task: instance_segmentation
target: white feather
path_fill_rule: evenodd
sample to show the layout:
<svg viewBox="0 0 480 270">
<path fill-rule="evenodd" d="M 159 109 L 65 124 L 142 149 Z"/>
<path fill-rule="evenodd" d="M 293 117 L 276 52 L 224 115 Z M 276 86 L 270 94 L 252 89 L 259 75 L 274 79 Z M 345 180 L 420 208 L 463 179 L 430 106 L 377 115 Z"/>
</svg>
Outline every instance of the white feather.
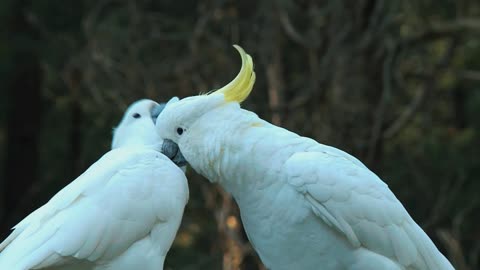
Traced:
<svg viewBox="0 0 480 270">
<path fill-rule="evenodd" d="M 453 268 L 446 258 L 441 254 L 426 234 L 413 220 L 385 183 L 354 157 L 336 148 L 320 144 L 310 138 L 306 138 L 266 122 L 253 113 L 240 109 L 237 103 L 222 103 L 222 95 L 214 93 L 207 96 L 190 97 L 167 106 L 156 122 L 157 127 L 163 130 L 162 138 L 171 140 L 178 144 L 183 155 L 194 169 L 232 194 L 239 206 L 243 224 L 249 238 L 267 268 L 275 270 L 301 269 L 306 270 L 324 269 L 331 270 L 381 269 L 404 270 L 449 270 Z M 188 130 L 181 136 L 174 133 L 176 126 Z"/>
<path fill-rule="evenodd" d="M 116 131 L 115 148 L 107 153 L 76 179 L 60 191 L 46 204 L 32 213 L 14 227 L 14 231 L 0 246 L 0 269 L 18 270 L 39 269 L 109 269 L 113 270 L 132 269 L 158 270 L 163 268 L 163 262 L 178 229 L 188 197 L 187 181 L 183 171 L 157 150 L 159 139 L 155 134 L 153 122 L 149 114 L 154 102 L 145 100 L 132 104 Z M 136 121 L 129 116 L 135 112 L 142 114 L 143 119 Z M 129 133 L 128 137 L 122 133 Z"/>
</svg>

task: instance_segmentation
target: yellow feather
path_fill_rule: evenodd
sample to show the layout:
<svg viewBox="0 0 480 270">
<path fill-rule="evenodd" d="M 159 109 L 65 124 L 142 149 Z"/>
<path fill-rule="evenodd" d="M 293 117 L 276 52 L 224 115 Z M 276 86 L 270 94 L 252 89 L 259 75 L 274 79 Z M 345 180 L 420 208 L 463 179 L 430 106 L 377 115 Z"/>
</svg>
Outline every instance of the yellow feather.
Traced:
<svg viewBox="0 0 480 270">
<path fill-rule="evenodd" d="M 240 54 L 242 61 L 242 65 L 240 70 L 237 76 L 229 83 L 225 86 L 214 92 L 223 93 L 226 101 L 227 102 L 234 101 L 240 103 L 246 99 L 249 95 L 252 89 L 255 82 L 256 75 L 253 69 L 253 61 L 250 55 L 247 54 L 241 47 L 237 45 L 233 45 L 237 50 Z"/>
</svg>

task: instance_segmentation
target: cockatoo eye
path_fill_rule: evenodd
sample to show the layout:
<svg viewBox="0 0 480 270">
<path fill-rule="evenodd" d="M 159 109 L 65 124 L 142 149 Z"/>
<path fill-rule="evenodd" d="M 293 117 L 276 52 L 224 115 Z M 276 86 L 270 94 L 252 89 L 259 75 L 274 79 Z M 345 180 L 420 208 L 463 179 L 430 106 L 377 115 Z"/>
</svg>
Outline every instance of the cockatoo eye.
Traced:
<svg viewBox="0 0 480 270">
<path fill-rule="evenodd" d="M 176 131 L 178 135 L 182 135 L 184 131 L 184 129 L 179 127 L 178 127 Z"/>
<path fill-rule="evenodd" d="M 135 113 L 131 116 L 134 116 L 132 117 L 137 119 L 141 117 L 142 116 L 138 113 Z"/>
</svg>

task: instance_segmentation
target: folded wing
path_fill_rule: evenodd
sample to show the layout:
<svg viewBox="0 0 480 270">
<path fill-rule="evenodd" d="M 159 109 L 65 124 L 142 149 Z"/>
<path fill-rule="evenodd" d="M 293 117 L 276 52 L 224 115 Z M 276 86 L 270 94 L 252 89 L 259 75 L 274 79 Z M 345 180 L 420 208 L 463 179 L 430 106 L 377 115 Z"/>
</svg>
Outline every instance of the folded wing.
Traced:
<svg viewBox="0 0 480 270">
<path fill-rule="evenodd" d="M 153 200 L 151 192 L 145 186 L 142 191 L 141 181 L 136 187 L 136 180 L 149 181 L 160 176 L 155 173 L 161 170 L 161 164 L 153 164 L 162 161 L 149 158 L 159 154 L 153 150 L 137 151 L 129 151 L 122 149 L 111 150 L 74 181 L 59 192 L 46 204 L 28 216 L 14 227 L 14 231 L 0 246 L 0 269 L 36 269 L 73 262 L 87 264 L 100 260 L 107 260 L 122 253 L 134 242 L 146 236 L 154 223 L 160 222 L 157 216 L 152 215 L 152 207 L 148 200 Z M 157 166 L 159 170 L 144 170 L 149 166 Z M 130 191 L 136 188 L 141 192 Z"/>
<path fill-rule="evenodd" d="M 403 206 L 396 198 L 387 185 L 368 169 L 355 163 L 348 159 L 337 155 L 330 155 L 325 152 L 306 152 L 294 154 L 286 163 L 285 168 L 289 183 L 302 193 L 316 216 L 335 229 L 354 247 L 362 246 L 376 253 L 387 257 L 409 269 L 454 269 L 451 265 L 437 249 L 433 243 L 425 233 L 413 220 Z"/>
</svg>

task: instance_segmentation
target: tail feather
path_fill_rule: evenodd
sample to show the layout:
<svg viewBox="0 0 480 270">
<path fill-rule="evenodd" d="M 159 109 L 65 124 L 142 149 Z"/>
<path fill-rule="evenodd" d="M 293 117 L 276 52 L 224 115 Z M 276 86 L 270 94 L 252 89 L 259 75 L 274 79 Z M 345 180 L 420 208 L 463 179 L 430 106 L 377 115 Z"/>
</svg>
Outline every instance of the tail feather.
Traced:
<svg viewBox="0 0 480 270">
<path fill-rule="evenodd" d="M 414 226 L 407 226 L 406 230 L 411 239 L 414 241 L 417 247 L 420 257 L 414 265 L 414 269 L 422 269 L 435 270 L 454 270 L 454 268 L 444 255 L 439 251 L 432 241 L 416 223 L 414 223 Z M 421 231 L 421 234 L 415 233 Z"/>
<path fill-rule="evenodd" d="M 2 251 L 0 254 L 0 269 L 23 269 L 27 270 L 36 265 L 37 262 L 42 262 L 35 258 L 34 258 L 33 254 L 37 254 L 43 249 L 42 246 L 45 243 L 55 234 L 56 228 L 52 226 L 38 226 L 37 232 L 33 234 L 29 233 L 29 231 L 22 227 L 15 229 L 7 239 L 2 244 Z"/>
</svg>

